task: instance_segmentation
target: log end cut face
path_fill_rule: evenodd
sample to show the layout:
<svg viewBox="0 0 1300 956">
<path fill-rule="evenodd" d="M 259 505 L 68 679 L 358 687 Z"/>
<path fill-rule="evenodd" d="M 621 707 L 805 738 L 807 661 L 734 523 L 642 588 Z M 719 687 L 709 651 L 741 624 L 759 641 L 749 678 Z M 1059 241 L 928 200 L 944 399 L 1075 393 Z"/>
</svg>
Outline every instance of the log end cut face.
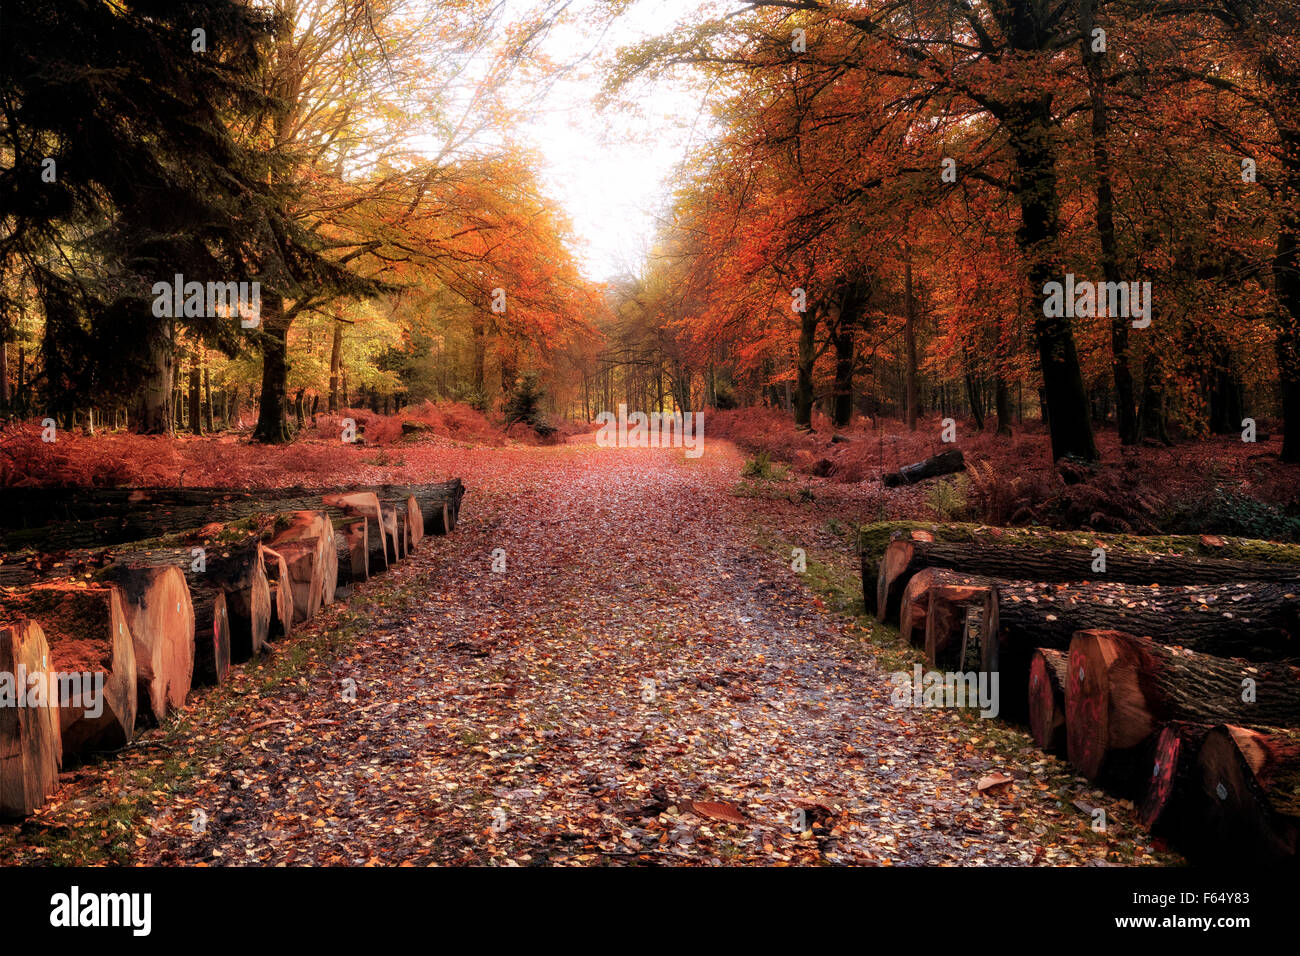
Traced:
<svg viewBox="0 0 1300 956">
<path fill-rule="evenodd" d="M 59 769 L 62 763 L 62 737 L 57 705 L 46 693 L 34 699 L 19 684 L 18 675 L 46 675 L 49 671 L 49 650 L 42 629 L 37 622 L 25 619 L 0 624 L 0 681 L 9 678 L 9 686 L 0 687 L 0 818 L 14 818 L 29 815 L 42 805 L 57 788 Z"/>
</svg>

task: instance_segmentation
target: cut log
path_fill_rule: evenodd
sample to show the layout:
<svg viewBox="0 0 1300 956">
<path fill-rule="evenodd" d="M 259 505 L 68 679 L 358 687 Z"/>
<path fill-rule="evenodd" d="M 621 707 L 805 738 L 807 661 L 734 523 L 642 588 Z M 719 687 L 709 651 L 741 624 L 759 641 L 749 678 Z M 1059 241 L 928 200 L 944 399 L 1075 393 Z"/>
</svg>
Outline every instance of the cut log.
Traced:
<svg viewBox="0 0 1300 956">
<path fill-rule="evenodd" d="M 413 494 L 400 499 L 396 499 L 392 502 L 405 517 L 407 530 L 405 539 L 406 549 L 408 553 L 419 545 L 425 534 L 423 516 L 419 503 Z"/>
<path fill-rule="evenodd" d="M 408 556 L 409 536 L 407 525 L 407 516 L 403 505 L 395 504 L 389 506 L 393 510 L 396 532 L 393 538 L 396 549 L 398 560 L 403 560 Z"/>
<path fill-rule="evenodd" d="M 387 485 L 364 488 L 278 488 L 252 491 L 210 488 L 125 488 L 117 489 L 39 488 L 6 489 L 7 507 L 0 516 L 0 549 L 13 552 L 28 546 L 45 552 L 90 548 L 168 536 L 213 523 L 225 524 L 257 514 L 323 509 L 322 496 L 367 491 L 389 500 L 414 495 L 425 517 L 424 528 L 429 531 L 435 514 L 441 523 L 444 501 L 449 507 L 449 522 L 453 527 L 465 489 L 459 478 L 444 482 L 414 485 Z"/>
<path fill-rule="evenodd" d="M 332 523 L 322 512 L 302 511 L 290 516 L 287 525 L 275 534 L 270 542 L 271 548 L 283 557 L 287 566 L 290 590 L 294 607 L 293 624 L 303 623 L 315 617 L 325 599 L 327 574 L 334 579 L 329 586 L 330 600 L 337 581 L 337 553 L 334 548 Z"/>
<path fill-rule="evenodd" d="M 195 642 L 195 617 L 189 589 L 184 574 L 175 566 L 133 566 L 117 564 L 105 570 L 106 578 L 119 588 L 134 647 L 137 679 L 138 716 L 158 723 L 173 709 L 184 706 L 193 681 Z"/>
<path fill-rule="evenodd" d="M 988 587 L 989 579 L 941 569 L 925 569 L 911 578 L 900 602 L 900 637 L 914 646 L 925 646 L 930 591 L 936 587 L 945 586 Z"/>
<path fill-rule="evenodd" d="M 40 625 L 30 619 L 18 619 L 0 625 L 0 818 L 26 816 L 38 809 L 58 787 L 59 770 L 62 763 L 62 745 L 56 686 L 52 694 L 49 685 L 49 649 Z M 33 695 L 33 675 L 41 686 Z"/>
<path fill-rule="evenodd" d="M 227 610 L 226 592 L 214 582 L 200 580 L 191 587 L 195 621 L 194 683 L 208 685 L 221 684 L 228 680 L 231 666 L 231 628 Z"/>
<path fill-rule="evenodd" d="M 112 586 L 54 583 L 0 594 L 0 615 L 6 619 L 21 618 L 39 623 L 49 648 L 49 672 L 57 676 L 60 727 L 65 758 L 121 748 L 133 739 L 138 699 L 134 647 L 120 593 Z"/>
<path fill-rule="evenodd" d="M 877 596 L 878 592 L 877 585 L 879 574 L 879 555 L 874 555 L 867 550 L 863 549 L 859 553 L 862 582 L 862 589 L 865 612 L 874 616 L 879 616 L 878 611 Z"/>
<path fill-rule="evenodd" d="M 114 565 L 136 568 L 151 566 L 175 566 L 184 573 L 197 616 L 199 612 L 199 596 L 210 605 L 218 589 L 226 595 L 225 614 L 230 643 L 224 652 L 233 661 L 245 661 L 262 650 L 268 638 L 271 614 L 271 601 L 258 533 L 218 526 L 211 526 L 192 534 L 192 543 L 176 546 L 116 549 L 105 555 L 110 567 L 95 574 L 97 579 L 112 578 Z M 205 624 L 214 617 L 210 607 L 203 610 Z"/>
<path fill-rule="evenodd" d="M 240 544 L 208 549 L 206 575 L 220 585 L 226 596 L 225 610 L 230 630 L 230 653 L 232 661 L 243 661 L 263 651 L 269 633 L 271 610 L 269 587 L 262 558 L 262 546 L 259 538 L 251 537 Z"/>
<path fill-rule="evenodd" d="M 454 530 L 466 487 L 458 477 L 448 481 L 425 484 L 403 485 L 381 485 L 373 488 L 380 499 L 389 500 L 414 496 L 422 515 L 423 534 L 447 534 Z"/>
<path fill-rule="evenodd" d="M 919 462 L 901 467 L 897 472 L 884 474 L 881 479 L 885 487 L 896 487 L 909 484 L 914 484 L 931 478 L 963 471 L 966 466 L 961 450 L 951 449 Z"/>
<path fill-rule="evenodd" d="M 1108 559 L 1116 553 L 1230 559 L 1277 569 L 1289 566 L 1300 572 L 1300 545 L 1246 538 L 1219 536 L 1221 543 L 1209 547 L 1200 534 L 1145 536 L 1088 531 L 1059 531 L 1038 526 L 1020 527 L 1003 527 L 948 521 L 893 520 L 868 523 L 858 528 L 858 550 L 879 557 L 893 540 L 924 532 L 925 540 L 962 544 L 972 544 L 1039 552 L 1058 552 L 1067 549 L 1089 552 L 1098 547 L 1106 548 Z M 1248 579 L 1260 579 L 1260 574 L 1248 573 L 1239 576 Z M 1179 581 L 1178 583 L 1216 583 L 1211 581 Z"/>
<path fill-rule="evenodd" d="M 1144 787 L 1160 724 L 1167 721 L 1269 725 L 1300 727 L 1300 670 L 1285 664 L 1268 665 L 1211 657 L 1180 648 L 1170 648 L 1147 639 L 1113 630 L 1087 630 L 1078 632 L 1070 643 L 1066 690 L 1068 752 L 1070 763 L 1089 779 L 1098 780 L 1104 771 L 1131 791 Z"/>
<path fill-rule="evenodd" d="M 1037 648 L 1033 655 L 1030 668 L 1028 704 L 1029 723 L 1032 736 L 1040 748 L 1049 753 L 1062 754 L 1066 752 L 1066 712 L 1065 693 L 1068 659 L 1066 653 L 1048 648 Z"/>
<path fill-rule="evenodd" d="M 341 538 L 344 550 L 340 552 L 340 581 L 345 565 L 349 582 L 356 583 L 369 580 L 369 556 L 368 533 L 369 522 L 363 518 L 343 523 L 341 534 L 335 535 Z"/>
<path fill-rule="evenodd" d="M 1184 801 L 1187 826 L 1177 834 L 1187 857 L 1198 864 L 1270 864 L 1294 861 L 1300 829 L 1300 735 L 1293 730 L 1255 730 L 1223 725 L 1214 727 L 1205 736 L 1196 755 L 1196 766 Z"/>
<path fill-rule="evenodd" d="M 1142 801 L 1138 808 L 1139 822 L 1154 834 L 1179 839 L 1178 835 L 1191 824 L 1187 814 L 1191 808 L 1187 798 L 1200 747 L 1211 726 L 1185 721 L 1171 721 L 1162 726 L 1154 744 L 1150 771 Z"/>
<path fill-rule="evenodd" d="M 397 509 L 392 505 L 381 502 L 380 509 L 387 551 L 387 561 L 390 566 L 398 563 L 403 556 L 398 535 Z"/>
<path fill-rule="evenodd" d="M 928 593 L 928 605 L 925 620 L 925 637 L 924 650 L 926 661 L 930 666 L 943 671 L 950 671 L 958 666 L 968 607 L 974 606 L 981 609 L 981 619 L 987 632 L 992 623 L 993 590 L 989 585 L 953 584 L 933 586 Z"/>
<path fill-rule="evenodd" d="M 960 543 L 903 538 L 890 542 L 880 559 L 877 582 L 877 612 L 882 621 L 896 621 L 901 595 L 912 575 L 925 567 L 954 569 L 968 574 L 1049 583 L 1078 582 L 1106 582 L 1164 586 L 1232 584 L 1250 580 L 1300 586 L 1300 567 L 1190 556 L 1158 555 L 1110 550 L 1105 554 L 1105 573 L 1092 571 L 1096 558 L 1090 550 L 1072 548 L 1046 549 L 984 542 Z"/>
<path fill-rule="evenodd" d="M 366 579 L 368 561 L 366 535 L 367 520 L 358 518 L 350 520 L 344 519 L 334 522 L 334 533 L 335 561 L 337 569 L 335 599 L 344 600 L 351 596 L 354 584 Z"/>
<path fill-rule="evenodd" d="M 378 498 L 373 492 L 352 492 L 325 495 L 322 500 L 328 507 L 337 507 L 347 516 L 365 518 L 367 525 L 367 545 L 369 552 L 367 562 L 368 574 L 377 574 L 387 570 L 389 565 L 387 533 Z"/>
<path fill-rule="evenodd" d="M 282 554 L 264 545 L 262 549 L 263 561 L 268 579 L 268 588 L 272 614 L 267 639 L 276 639 L 289 636 L 292 632 L 293 615 L 294 611 L 291 587 L 287 564 Z"/>
<path fill-rule="evenodd" d="M 1075 631 L 1110 628 L 1149 637 L 1161 644 L 1175 644 L 1218 657 L 1238 656 L 1257 661 L 1281 660 L 1293 653 L 1300 600 L 1298 592 L 1273 583 L 1244 582 L 1233 585 L 1161 588 L 1109 583 L 1045 585 L 1003 581 L 996 586 L 998 627 L 985 667 L 1000 672 L 1000 686 L 1010 702 L 1025 701 L 1030 657 L 1037 646 L 1066 650 Z M 1022 719 L 1014 707 L 1003 710 L 1007 719 Z"/>
</svg>

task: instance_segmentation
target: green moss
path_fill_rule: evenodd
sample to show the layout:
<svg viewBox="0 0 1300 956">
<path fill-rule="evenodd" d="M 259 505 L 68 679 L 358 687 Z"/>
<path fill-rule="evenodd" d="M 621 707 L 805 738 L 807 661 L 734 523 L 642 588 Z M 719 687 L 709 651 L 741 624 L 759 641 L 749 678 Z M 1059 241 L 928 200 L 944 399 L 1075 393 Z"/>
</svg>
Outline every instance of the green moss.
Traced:
<svg viewBox="0 0 1300 956">
<path fill-rule="evenodd" d="M 1109 549 L 1158 554 L 1193 555 L 1300 565 L 1300 545 L 1237 537 L 1223 537 L 1223 547 L 1206 547 L 1197 535 L 1141 535 L 1101 533 L 1088 531 L 1058 531 L 1037 526 L 1002 528 L 996 532 L 988 526 L 972 523 L 943 523 L 928 521 L 893 520 L 862 525 L 859 531 L 859 550 L 879 556 L 895 534 L 921 530 L 934 534 L 935 540 L 959 543 L 982 541 L 996 541 L 1028 548 L 1051 549 L 1063 545 L 1089 549 L 1101 545 Z"/>
</svg>

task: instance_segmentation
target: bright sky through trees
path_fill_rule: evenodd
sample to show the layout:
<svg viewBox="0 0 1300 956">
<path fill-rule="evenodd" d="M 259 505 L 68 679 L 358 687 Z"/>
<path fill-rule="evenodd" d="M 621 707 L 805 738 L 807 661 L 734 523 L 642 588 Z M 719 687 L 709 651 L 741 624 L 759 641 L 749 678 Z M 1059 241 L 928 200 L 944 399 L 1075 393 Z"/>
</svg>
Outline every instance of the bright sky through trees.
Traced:
<svg viewBox="0 0 1300 956">
<path fill-rule="evenodd" d="M 588 0 L 571 6 L 540 48 L 556 65 L 572 67 L 557 80 L 554 75 L 522 78 L 509 94 L 517 105 L 541 97 L 537 106 L 527 109 L 515 136 L 542 154 L 542 186 L 566 211 L 583 246 L 575 251 L 584 274 L 596 281 L 641 271 L 657 228 L 657 218 L 669 205 L 669 194 L 691 149 L 709 136 L 711 125 L 707 109 L 701 109 L 706 90 L 689 85 L 687 71 L 679 71 L 671 83 L 650 81 L 637 85 L 635 95 L 599 111 L 597 104 L 604 80 L 602 68 L 619 48 L 662 33 L 706 6 L 697 0 L 640 0 L 610 24 L 603 3 Z M 525 9 L 532 0 L 510 0 Z"/>
</svg>

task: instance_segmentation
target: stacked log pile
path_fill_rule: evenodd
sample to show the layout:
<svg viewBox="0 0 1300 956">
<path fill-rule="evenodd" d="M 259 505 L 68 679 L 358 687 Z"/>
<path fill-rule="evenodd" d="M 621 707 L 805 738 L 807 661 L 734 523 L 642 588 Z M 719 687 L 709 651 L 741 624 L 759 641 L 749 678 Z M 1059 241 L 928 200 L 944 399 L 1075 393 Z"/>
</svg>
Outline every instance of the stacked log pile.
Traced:
<svg viewBox="0 0 1300 956">
<path fill-rule="evenodd" d="M 184 705 L 194 685 L 224 683 L 232 665 L 260 654 L 270 640 L 285 638 L 330 603 L 350 597 L 357 586 L 411 554 L 429 533 L 448 534 L 455 526 L 465 489 L 461 480 L 437 483 L 348 488 L 235 491 L 223 489 L 6 489 L 6 508 L 0 518 L 0 818 L 27 816 L 51 797 L 64 762 L 122 748 L 132 740 L 138 726 L 156 724 Z"/>
<path fill-rule="evenodd" d="M 1230 862 L 1295 860 L 1300 833 L 1300 625 L 1300 548 L 1236 539 L 1100 537 L 1035 530 L 894 525 L 863 528 L 861 554 L 864 602 L 882 622 L 898 625 L 901 639 L 922 647 L 929 666 L 950 671 L 973 669 L 998 676 L 1001 718 L 1025 723 L 1039 748 L 1065 757 L 1083 776 L 1135 801 L 1142 823 L 1195 860 Z"/>
</svg>

